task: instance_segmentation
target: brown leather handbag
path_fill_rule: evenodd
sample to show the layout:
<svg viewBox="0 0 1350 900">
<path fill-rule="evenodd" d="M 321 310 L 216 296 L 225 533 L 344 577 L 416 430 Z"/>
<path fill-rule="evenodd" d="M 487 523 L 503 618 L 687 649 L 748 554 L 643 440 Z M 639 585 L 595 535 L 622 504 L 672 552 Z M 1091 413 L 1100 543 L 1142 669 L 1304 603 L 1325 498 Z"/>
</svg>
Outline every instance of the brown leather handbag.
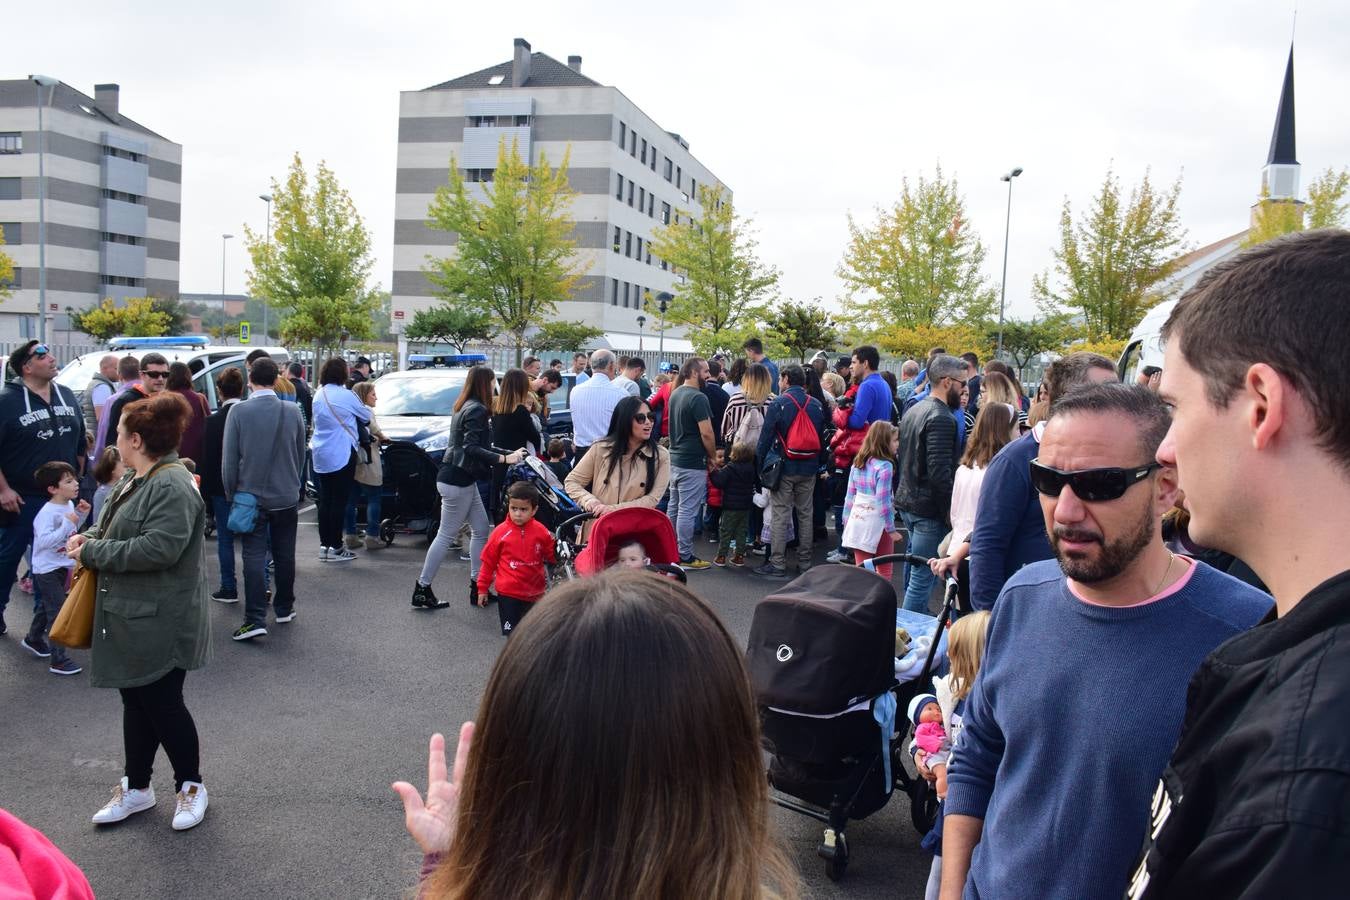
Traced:
<svg viewBox="0 0 1350 900">
<path fill-rule="evenodd" d="M 91 647 L 96 596 L 97 572 L 77 564 L 70 590 L 55 620 L 50 627 L 48 637 L 53 641 L 72 649 L 86 649 Z"/>
</svg>

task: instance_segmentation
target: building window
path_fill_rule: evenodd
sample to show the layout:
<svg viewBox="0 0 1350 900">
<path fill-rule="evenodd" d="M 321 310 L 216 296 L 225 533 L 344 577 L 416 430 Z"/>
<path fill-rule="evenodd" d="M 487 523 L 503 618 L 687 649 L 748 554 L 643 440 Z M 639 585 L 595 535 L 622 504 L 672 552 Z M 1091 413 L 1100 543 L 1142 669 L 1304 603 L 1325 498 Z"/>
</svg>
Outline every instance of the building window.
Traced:
<svg viewBox="0 0 1350 900">
<path fill-rule="evenodd" d="M 632 240 L 633 236 L 631 232 L 625 232 L 625 249 L 624 253 L 625 257 L 631 258 L 632 252 Z"/>
<path fill-rule="evenodd" d="M 680 197 L 681 195 L 681 201 L 687 204 L 689 201 L 689 196 L 687 193 L 681 192 Z"/>
<path fill-rule="evenodd" d="M 630 131 L 630 156 L 636 157 L 638 141 L 638 134 L 634 131 Z"/>
<path fill-rule="evenodd" d="M 661 207 L 661 217 L 660 221 L 665 225 L 669 225 L 671 222 L 671 208 L 670 203 L 662 202 Z"/>
<path fill-rule="evenodd" d="M 646 265 L 652 265 L 651 252 L 651 241 L 649 240 L 648 242 L 645 260 Z"/>
<path fill-rule="evenodd" d="M 21 190 L 21 180 L 17 177 L 0 177 L 0 200 L 15 200 L 22 199 Z"/>
<path fill-rule="evenodd" d="M 624 284 L 624 291 L 623 306 L 626 308 L 630 306 L 630 293 L 632 285 L 626 281 Z"/>
<path fill-rule="evenodd" d="M 682 188 L 682 172 L 681 168 L 677 166 L 676 169 L 676 184 L 677 188 Z"/>
<path fill-rule="evenodd" d="M 647 141 L 642 138 L 641 145 L 641 150 L 640 161 L 645 165 L 647 161 Z"/>
<path fill-rule="evenodd" d="M 668 271 L 668 265 L 667 261 L 663 259 L 660 264 L 663 271 Z"/>
<path fill-rule="evenodd" d="M 646 193 L 644 188 L 639 187 L 638 192 L 638 201 L 637 208 L 640 212 L 645 208 L 646 202 Z"/>
<path fill-rule="evenodd" d="M 0 223 L 0 237 L 6 245 L 16 245 L 22 243 L 20 231 L 21 225 L 17 222 L 8 222 L 6 223 Z"/>
<path fill-rule="evenodd" d="M 619 281 L 616 279 L 612 279 L 612 291 L 611 306 L 617 306 L 619 301 Z"/>
<path fill-rule="evenodd" d="M 664 163 L 664 177 L 668 182 L 672 180 L 673 163 L 669 158 L 665 158 Z"/>
<path fill-rule="evenodd" d="M 617 254 L 620 250 L 621 234 L 621 228 L 615 225 L 613 239 L 613 252 Z"/>
<path fill-rule="evenodd" d="M 465 169 L 465 180 L 471 183 L 487 183 L 492 181 L 495 170 L 491 168 Z"/>
<path fill-rule="evenodd" d="M 103 189 L 101 192 L 103 198 L 140 205 L 144 205 L 144 198 L 140 196 L 116 190 Z"/>
<path fill-rule="evenodd" d="M 636 241 L 636 254 L 634 258 L 641 262 L 643 255 L 643 240 L 641 236 L 637 236 Z"/>
<path fill-rule="evenodd" d="M 631 208 L 634 204 L 635 186 L 631 179 L 628 183 L 627 203 Z"/>
<path fill-rule="evenodd" d="M 698 200 L 698 195 L 696 181 L 691 175 L 691 185 L 689 193 L 696 203 Z"/>
<path fill-rule="evenodd" d="M 617 174 L 617 182 L 616 199 L 623 201 L 623 196 L 624 178 L 621 174 Z"/>
<path fill-rule="evenodd" d="M 0 154 L 13 154 L 22 153 L 23 149 L 22 142 L 22 133 L 18 132 L 0 132 Z"/>
<path fill-rule="evenodd" d="M 144 287 L 144 279 L 119 276 L 106 275 L 102 277 L 102 282 L 107 285 L 123 286 L 128 287 Z"/>
<path fill-rule="evenodd" d="M 657 169 L 657 154 L 653 145 L 650 157 L 649 164 L 651 171 L 655 172 Z"/>
<path fill-rule="evenodd" d="M 620 121 L 619 126 L 620 124 L 618 144 L 621 148 L 626 144 L 627 134 L 627 127 L 624 122 Z"/>
<path fill-rule="evenodd" d="M 144 244 L 144 238 L 114 233 L 103 232 L 101 236 L 102 241 L 109 243 L 113 243 L 137 246 Z"/>
<path fill-rule="evenodd" d="M 140 162 L 144 161 L 144 155 L 125 150 L 105 145 L 102 148 L 103 155 L 125 159 L 134 162 Z"/>
</svg>

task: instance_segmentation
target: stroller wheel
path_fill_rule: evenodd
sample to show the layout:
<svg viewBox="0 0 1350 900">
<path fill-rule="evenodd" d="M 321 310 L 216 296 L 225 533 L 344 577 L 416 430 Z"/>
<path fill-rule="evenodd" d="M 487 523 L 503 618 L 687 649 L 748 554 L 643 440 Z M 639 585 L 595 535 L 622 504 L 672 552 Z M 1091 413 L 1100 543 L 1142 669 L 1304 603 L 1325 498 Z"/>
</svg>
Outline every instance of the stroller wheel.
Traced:
<svg viewBox="0 0 1350 900">
<path fill-rule="evenodd" d="M 928 781 L 920 776 L 912 781 L 909 791 L 911 822 L 920 835 L 925 836 L 931 831 L 936 821 L 939 802 L 936 792 Z"/>
<path fill-rule="evenodd" d="M 828 878 L 832 881 L 838 881 L 842 879 L 846 871 L 849 855 L 845 835 L 832 829 L 826 829 L 823 842 L 817 847 L 817 853 L 825 862 L 825 871 Z"/>
<path fill-rule="evenodd" d="M 386 546 L 390 546 L 394 542 L 395 536 L 395 531 L 394 524 L 392 519 L 385 519 L 380 523 L 379 536 Z"/>
</svg>

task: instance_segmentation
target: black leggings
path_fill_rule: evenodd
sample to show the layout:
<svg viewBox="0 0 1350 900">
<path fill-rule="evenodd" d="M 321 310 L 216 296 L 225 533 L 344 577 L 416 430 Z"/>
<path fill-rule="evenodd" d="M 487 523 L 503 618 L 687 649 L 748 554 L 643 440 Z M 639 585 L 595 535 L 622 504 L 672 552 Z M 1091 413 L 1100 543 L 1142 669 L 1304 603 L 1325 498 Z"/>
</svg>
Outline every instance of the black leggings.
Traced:
<svg viewBox="0 0 1350 900">
<path fill-rule="evenodd" d="M 198 735 L 192 716 L 185 706 L 182 691 L 186 670 L 174 669 L 156 681 L 139 687 L 120 689 L 123 705 L 123 719 L 125 770 L 129 788 L 139 790 L 149 787 L 155 755 L 159 747 L 163 746 L 174 770 L 175 790 L 181 790 L 184 781 L 201 782 Z"/>
<path fill-rule="evenodd" d="M 318 473 L 319 490 L 317 515 L 320 542 L 322 547 L 339 548 L 343 546 L 343 530 L 345 513 L 354 480 L 356 455 L 354 451 L 347 463 L 342 469 L 327 473 Z"/>
</svg>

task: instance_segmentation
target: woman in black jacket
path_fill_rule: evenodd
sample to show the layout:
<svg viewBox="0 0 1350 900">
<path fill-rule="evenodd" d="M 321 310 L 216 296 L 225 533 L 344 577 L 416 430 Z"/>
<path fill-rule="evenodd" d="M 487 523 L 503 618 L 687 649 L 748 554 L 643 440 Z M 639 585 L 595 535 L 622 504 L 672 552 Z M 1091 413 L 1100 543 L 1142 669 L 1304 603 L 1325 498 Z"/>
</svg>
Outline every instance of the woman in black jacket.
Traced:
<svg viewBox="0 0 1350 900">
<path fill-rule="evenodd" d="M 522 450 L 529 455 L 538 455 L 542 447 L 542 439 L 530 410 L 531 396 L 530 378 L 523 369 L 513 368 L 507 371 L 503 377 L 491 420 L 491 442 L 493 447 L 503 450 Z M 507 470 L 506 465 L 493 466 L 491 486 L 489 516 L 496 522 L 500 515 L 499 505 Z"/>
<path fill-rule="evenodd" d="M 492 402 L 495 377 L 492 369 L 486 366 L 476 366 L 469 370 L 465 385 L 455 405 L 448 446 L 438 473 L 437 488 L 443 501 L 439 531 L 428 552 L 411 600 L 412 606 L 418 609 L 439 609 L 450 605 L 435 596 L 430 586 L 450 546 L 467 518 L 472 532 L 470 552 L 471 570 L 469 589 L 470 605 L 477 605 L 476 577 L 483 549 L 489 533 L 489 522 L 476 481 L 491 477 L 492 467 L 498 464 L 514 464 L 524 457 L 524 452 L 519 450 L 503 455 L 492 450 L 489 434 L 489 406 Z"/>
</svg>

